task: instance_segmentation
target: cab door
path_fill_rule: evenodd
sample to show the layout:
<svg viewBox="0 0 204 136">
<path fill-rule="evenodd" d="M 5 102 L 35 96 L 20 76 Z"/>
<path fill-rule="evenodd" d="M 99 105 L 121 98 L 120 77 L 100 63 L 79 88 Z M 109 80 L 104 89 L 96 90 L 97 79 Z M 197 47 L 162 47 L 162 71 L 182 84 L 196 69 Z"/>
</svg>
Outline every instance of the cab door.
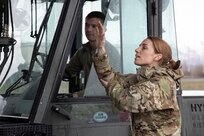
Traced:
<svg viewBox="0 0 204 136">
<path fill-rule="evenodd" d="M 110 99 L 106 94 L 104 87 L 100 83 L 97 77 L 94 67 L 92 66 L 88 81 L 86 87 L 79 87 L 78 93 L 79 95 L 76 97 L 70 93 L 75 92 L 70 89 L 71 82 L 63 80 L 61 81 L 58 92 L 53 96 L 53 100 L 50 105 L 43 120 L 45 122 L 53 124 L 53 133 L 56 135 L 87 136 L 111 136 L 115 135 L 120 136 L 127 136 L 130 132 L 131 120 L 128 112 L 118 110 L 113 104 Z M 110 55 L 110 62 L 114 69 L 122 73 L 135 72 L 134 57 L 134 50 L 145 37 L 147 37 L 147 9 L 146 2 L 138 0 L 130 0 L 126 1 L 116 0 L 100 0 L 96 1 L 86 1 L 83 5 L 79 26 L 77 26 L 78 29 L 76 33 L 75 40 L 72 45 L 72 51 L 77 50 L 82 44 L 88 42 L 84 34 L 84 30 L 85 18 L 88 13 L 92 11 L 101 11 L 105 13 L 106 17 L 105 21 L 106 33 L 106 39 L 111 45 L 110 51 L 116 51 L 118 55 Z M 83 83 L 80 79 L 83 78 L 83 70 L 78 81 L 79 85 Z M 68 64 L 72 55 L 68 53 L 67 58 L 67 62 Z"/>
</svg>

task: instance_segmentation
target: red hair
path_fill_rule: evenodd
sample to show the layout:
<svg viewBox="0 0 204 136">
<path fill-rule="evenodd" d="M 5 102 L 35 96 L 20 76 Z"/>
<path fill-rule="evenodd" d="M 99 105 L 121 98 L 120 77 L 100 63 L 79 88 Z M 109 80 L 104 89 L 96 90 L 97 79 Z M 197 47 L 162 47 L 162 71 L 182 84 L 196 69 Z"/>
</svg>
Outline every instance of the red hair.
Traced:
<svg viewBox="0 0 204 136">
<path fill-rule="evenodd" d="M 172 52 L 171 48 L 167 42 L 162 39 L 158 37 L 154 37 L 150 36 L 146 38 L 150 40 L 151 40 L 153 44 L 154 49 L 156 54 L 162 54 L 162 57 L 160 61 L 159 60 L 159 65 L 162 67 L 168 67 L 172 69 L 177 69 L 180 64 L 180 61 L 175 62 L 172 57 Z"/>
</svg>

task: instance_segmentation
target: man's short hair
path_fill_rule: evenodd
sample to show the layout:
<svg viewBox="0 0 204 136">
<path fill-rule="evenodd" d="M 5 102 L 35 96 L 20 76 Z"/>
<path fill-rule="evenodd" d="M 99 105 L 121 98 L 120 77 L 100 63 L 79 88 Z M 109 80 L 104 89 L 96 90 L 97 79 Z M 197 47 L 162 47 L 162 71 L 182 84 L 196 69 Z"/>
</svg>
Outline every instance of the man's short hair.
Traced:
<svg viewBox="0 0 204 136">
<path fill-rule="evenodd" d="M 86 19 L 95 18 L 96 18 L 100 19 L 102 24 L 104 24 L 105 18 L 105 14 L 103 12 L 97 11 L 93 11 L 89 13 L 86 17 Z"/>
</svg>

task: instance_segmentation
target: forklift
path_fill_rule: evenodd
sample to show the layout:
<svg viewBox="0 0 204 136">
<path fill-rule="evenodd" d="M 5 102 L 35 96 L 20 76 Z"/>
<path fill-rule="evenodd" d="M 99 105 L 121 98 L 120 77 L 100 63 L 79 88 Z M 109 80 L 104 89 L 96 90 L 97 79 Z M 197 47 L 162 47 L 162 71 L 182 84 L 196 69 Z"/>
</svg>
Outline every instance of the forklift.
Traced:
<svg viewBox="0 0 204 136">
<path fill-rule="evenodd" d="M 119 51 L 120 68 L 120 72 L 125 73 L 135 73 L 137 66 L 133 64 L 134 56 L 134 50 L 138 47 L 140 42 L 149 35 L 161 37 L 170 43 L 172 47 L 174 57 L 178 59 L 178 50 L 176 40 L 174 16 L 173 0 L 29 0 L 0 0 L 0 62 L 0 135 L 3 136 L 92 136 L 128 136 L 131 128 L 131 118 L 129 112 L 120 111 L 114 106 L 109 97 L 105 94 L 105 90 L 98 80 L 94 69 L 92 67 L 86 87 L 84 83 L 83 70 L 75 79 L 71 79 L 65 75 L 64 71 L 67 63 L 73 55 L 87 40 L 84 34 L 85 16 L 92 11 L 102 11 L 106 16 L 106 39 Z M 182 91 L 180 87 L 177 91 L 179 103 L 182 110 L 182 114 L 188 114 L 188 109 L 191 102 L 183 106 Z M 182 130 L 183 136 L 192 136 L 192 132 L 187 130 L 192 126 L 182 125 Z M 83 91 L 82 95 L 78 97 L 73 97 L 72 93 Z M 198 133 L 204 130 L 199 128 Z M 185 118 L 182 123 L 185 124 Z"/>
</svg>

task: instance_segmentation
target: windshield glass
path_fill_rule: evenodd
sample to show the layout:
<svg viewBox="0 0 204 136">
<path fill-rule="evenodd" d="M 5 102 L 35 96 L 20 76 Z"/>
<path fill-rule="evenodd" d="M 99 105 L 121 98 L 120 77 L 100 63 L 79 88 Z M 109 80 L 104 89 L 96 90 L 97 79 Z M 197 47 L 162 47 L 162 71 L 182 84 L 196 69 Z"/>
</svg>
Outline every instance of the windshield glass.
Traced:
<svg viewBox="0 0 204 136">
<path fill-rule="evenodd" d="M 120 72 L 125 73 L 136 73 L 136 67 L 134 64 L 134 60 L 135 48 L 137 48 L 142 40 L 147 36 L 147 20 L 146 3 L 142 0 L 137 0 L 121 1 L 117 0 L 105 1 L 98 0 L 100 1 L 86 1 L 83 7 L 82 24 L 82 33 L 81 31 L 82 39 L 82 43 L 75 49 L 78 50 L 82 46 L 89 43 L 89 42 L 85 33 L 86 16 L 93 11 L 100 11 L 104 13 L 106 17 L 105 16 L 105 21 L 104 26 L 106 30 L 106 48 L 110 63 L 113 69 Z M 83 98 L 90 97 L 107 96 L 104 88 L 99 81 L 96 73 L 93 64 L 86 64 L 87 69 L 91 69 L 88 75 L 88 79 L 86 79 L 87 72 L 83 69 L 77 67 L 76 64 L 79 65 L 75 55 L 74 57 L 70 56 L 67 63 L 70 70 L 66 70 L 72 75 L 76 75 L 79 77 L 69 80 L 69 89 L 66 82 L 61 83 L 60 93 L 73 93 L 74 97 L 85 97 Z M 81 69 L 82 71 L 78 74 L 76 69 Z M 128 16 L 137 16 L 137 18 L 131 18 Z M 75 61 L 75 63 L 72 62 Z"/>
<path fill-rule="evenodd" d="M 1 47 L 2 50 L 1 55 L 1 60 L 0 95 L 1 93 L 0 100 L 1 107 L 0 112 L 1 116 L 14 116 L 24 118 L 28 118 L 38 87 L 41 77 L 51 45 L 57 24 L 61 11 L 63 5 L 63 1 L 57 2 L 52 2 L 44 0 L 33 1 L 21 0 L 11 0 L 12 5 L 10 15 L 14 18 L 10 18 L 9 32 L 1 31 L 1 39 L 12 38 L 17 42 L 11 45 Z M 5 65 L 2 64 L 5 63 Z"/>
</svg>

